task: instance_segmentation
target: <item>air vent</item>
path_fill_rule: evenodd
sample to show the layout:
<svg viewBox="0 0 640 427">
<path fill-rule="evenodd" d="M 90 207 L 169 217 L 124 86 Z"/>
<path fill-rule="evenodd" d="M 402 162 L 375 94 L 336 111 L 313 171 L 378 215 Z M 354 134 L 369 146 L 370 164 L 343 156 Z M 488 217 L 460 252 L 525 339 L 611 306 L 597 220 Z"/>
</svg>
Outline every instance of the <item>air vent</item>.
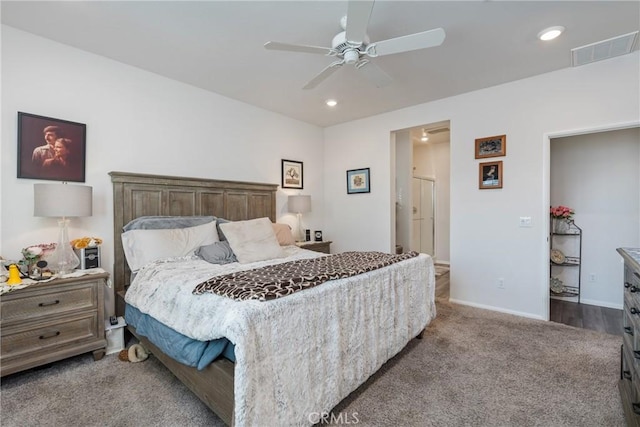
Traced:
<svg viewBox="0 0 640 427">
<path fill-rule="evenodd" d="M 447 127 L 442 127 L 444 128 L 439 128 L 435 129 L 427 130 L 427 134 L 428 133 L 433 135 L 445 132 L 449 132 L 451 130 Z"/>
<path fill-rule="evenodd" d="M 631 33 L 572 49 L 572 66 L 575 67 L 602 60 L 630 53 L 633 49 L 638 37 L 638 31 Z"/>
</svg>

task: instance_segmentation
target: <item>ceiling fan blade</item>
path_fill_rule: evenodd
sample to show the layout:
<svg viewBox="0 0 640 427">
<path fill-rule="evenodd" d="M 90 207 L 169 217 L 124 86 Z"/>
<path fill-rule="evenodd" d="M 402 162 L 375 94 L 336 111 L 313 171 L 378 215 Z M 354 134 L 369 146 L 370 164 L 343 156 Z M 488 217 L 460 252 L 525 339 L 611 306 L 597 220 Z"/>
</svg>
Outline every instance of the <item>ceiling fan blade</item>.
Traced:
<svg viewBox="0 0 640 427">
<path fill-rule="evenodd" d="M 373 43 L 366 47 L 366 54 L 373 57 L 394 54 L 437 46 L 441 45 L 445 38 L 445 31 L 441 28 L 399 37 Z"/>
<path fill-rule="evenodd" d="M 351 0 L 348 4 L 346 28 L 346 40 L 359 46 L 364 41 L 370 16 L 374 2 L 373 0 Z"/>
<path fill-rule="evenodd" d="M 312 46 L 292 44 L 269 41 L 270 42 L 265 43 L 264 47 L 269 50 L 276 50 L 309 53 L 323 54 L 329 56 L 333 56 L 338 53 L 333 49 L 325 47 Z"/>
<path fill-rule="evenodd" d="M 393 82 L 392 78 L 387 74 L 377 65 L 365 59 L 360 61 L 356 66 L 359 71 L 364 74 L 366 78 L 370 80 L 375 86 L 379 88 L 387 86 Z"/>
<path fill-rule="evenodd" d="M 331 64 L 325 68 L 317 75 L 306 84 L 302 89 L 312 89 L 316 87 L 320 83 L 340 68 L 344 64 L 344 60 L 340 61 L 336 61 Z"/>
</svg>

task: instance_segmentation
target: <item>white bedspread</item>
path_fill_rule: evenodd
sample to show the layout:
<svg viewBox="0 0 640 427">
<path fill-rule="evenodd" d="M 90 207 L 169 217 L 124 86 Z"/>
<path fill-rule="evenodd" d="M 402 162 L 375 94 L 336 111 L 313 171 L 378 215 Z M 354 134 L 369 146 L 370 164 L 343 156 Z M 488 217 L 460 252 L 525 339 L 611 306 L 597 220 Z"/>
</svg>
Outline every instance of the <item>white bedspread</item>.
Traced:
<svg viewBox="0 0 640 427">
<path fill-rule="evenodd" d="M 281 298 L 270 301 L 236 301 L 212 294 L 192 295 L 193 288 L 199 283 L 215 275 L 262 266 L 269 263 L 213 265 L 194 257 L 174 259 L 154 263 L 141 269 L 126 294 L 126 302 L 184 335 L 200 340 L 208 340 L 225 337 L 235 344 L 236 363 L 234 376 L 235 398 L 235 426 L 312 425 L 320 411 L 328 411 L 364 382 L 388 360 L 396 354 L 435 317 L 435 280 L 432 258 L 422 254 L 417 257 L 361 275 L 334 281 Z M 322 255 L 317 253 L 291 246 L 285 248 L 287 258 L 276 260 L 280 262 Z"/>
</svg>

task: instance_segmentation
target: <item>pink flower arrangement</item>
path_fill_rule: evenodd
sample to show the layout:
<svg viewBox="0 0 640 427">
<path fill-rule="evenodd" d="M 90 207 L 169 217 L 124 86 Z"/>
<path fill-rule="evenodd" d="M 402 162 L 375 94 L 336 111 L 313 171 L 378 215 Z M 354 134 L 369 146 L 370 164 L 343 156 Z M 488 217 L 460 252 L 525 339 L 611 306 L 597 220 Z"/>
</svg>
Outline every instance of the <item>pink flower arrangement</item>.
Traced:
<svg viewBox="0 0 640 427">
<path fill-rule="evenodd" d="M 550 208 L 550 214 L 552 218 L 569 219 L 571 219 L 574 213 L 575 213 L 573 209 L 565 206 L 559 205 L 560 206 Z"/>
</svg>

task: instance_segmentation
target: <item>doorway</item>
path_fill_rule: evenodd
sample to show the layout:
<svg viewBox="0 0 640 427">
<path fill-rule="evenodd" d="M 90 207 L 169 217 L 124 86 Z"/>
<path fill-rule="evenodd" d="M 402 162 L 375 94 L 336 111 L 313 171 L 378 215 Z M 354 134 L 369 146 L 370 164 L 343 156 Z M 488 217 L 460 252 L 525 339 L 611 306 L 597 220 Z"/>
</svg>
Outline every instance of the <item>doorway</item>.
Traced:
<svg viewBox="0 0 640 427">
<path fill-rule="evenodd" d="M 623 304 L 622 270 L 616 248 L 637 245 L 640 232 L 639 224 L 640 212 L 640 184 L 638 171 L 640 159 L 640 127 L 628 128 L 550 138 L 550 206 L 568 206 L 573 212 L 571 219 L 581 231 L 580 235 L 551 235 L 552 248 L 558 254 L 568 257 L 574 256 L 575 262 L 568 268 L 551 262 L 550 281 L 565 292 L 560 293 L 550 285 L 550 321 L 566 317 L 574 320 L 583 308 L 576 303 L 588 304 L 594 311 L 596 306 L 620 311 Z M 578 298 L 566 297 L 567 289 L 574 289 Z"/>
<path fill-rule="evenodd" d="M 434 257 L 435 241 L 435 179 L 419 177 L 414 176 L 412 182 L 412 231 L 411 250 L 428 254 Z"/>
<path fill-rule="evenodd" d="M 394 233 L 392 244 L 396 251 L 406 252 L 414 250 L 428 254 L 439 264 L 448 265 L 450 253 L 450 208 L 450 121 L 442 121 L 392 132 L 393 158 L 392 225 Z"/>
</svg>

